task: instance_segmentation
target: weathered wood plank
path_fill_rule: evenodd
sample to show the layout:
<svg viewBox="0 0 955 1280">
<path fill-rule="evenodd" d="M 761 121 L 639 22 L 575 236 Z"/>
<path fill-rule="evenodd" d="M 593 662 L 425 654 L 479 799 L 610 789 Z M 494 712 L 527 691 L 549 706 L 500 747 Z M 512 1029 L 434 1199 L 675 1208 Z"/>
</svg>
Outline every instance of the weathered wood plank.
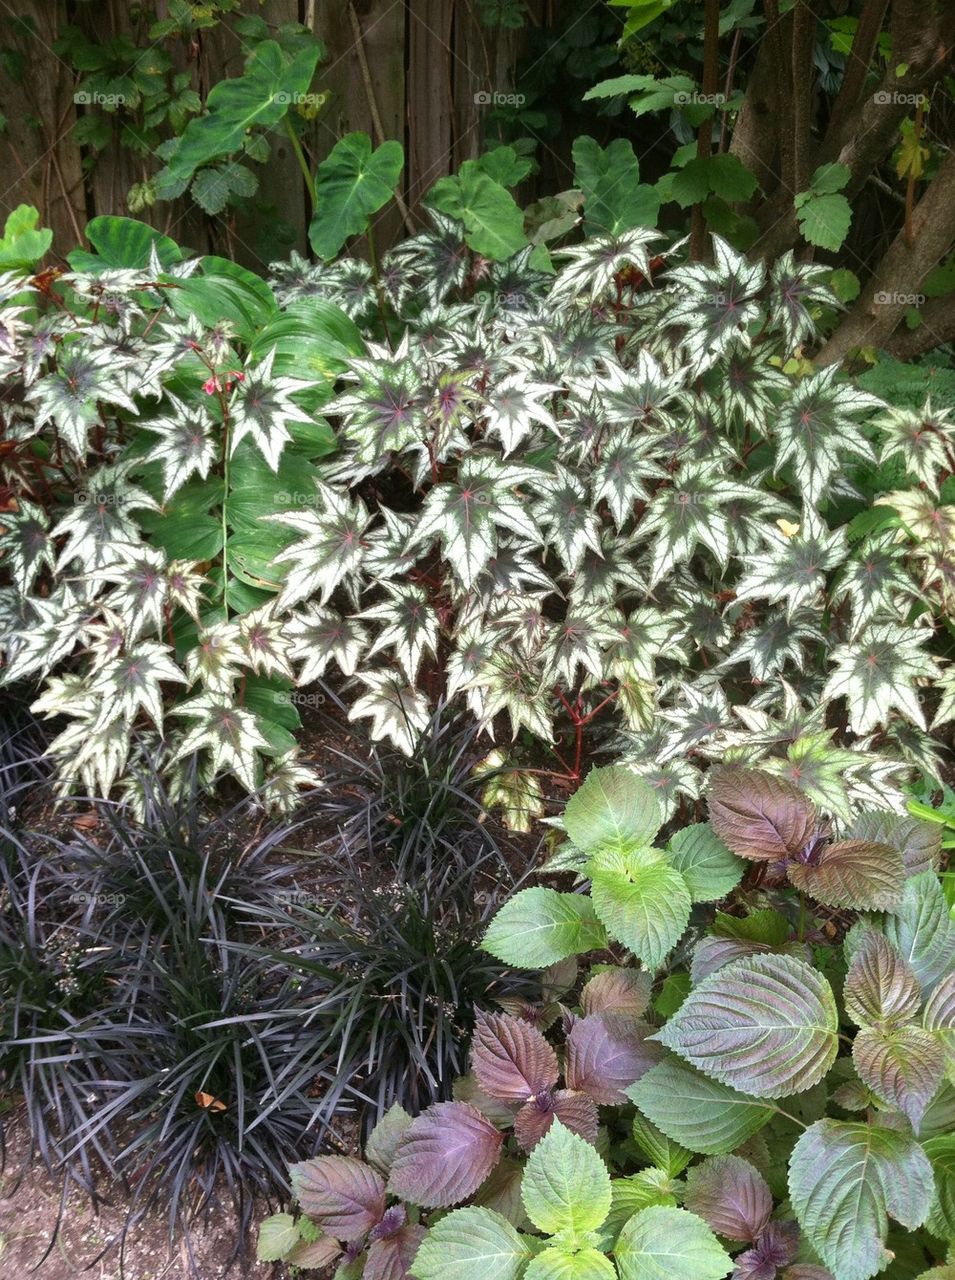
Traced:
<svg viewBox="0 0 955 1280">
<path fill-rule="evenodd" d="M 31 1 L 17 6 L 17 17 L 33 24 L 34 35 L 13 31 L 9 16 L 4 33 L 24 53 L 23 79 L 0 75 L 0 106 L 7 120 L 6 134 L 0 139 L 0 222 L 20 203 L 32 204 L 40 210 L 42 223 L 54 229 L 54 256 L 61 257 L 78 242 L 87 214 L 80 151 L 72 137 L 77 118 L 72 72 L 52 49 L 67 19 L 64 0 Z"/>
<path fill-rule="evenodd" d="M 408 7 L 409 27 L 408 116 L 408 183 L 409 205 L 420 213 L 421 201 L 436 180 L 452 171 L 454 154 L 452 118 L 455 55 L 453 45 L 454 6 L 446 0 L 415 0 Z"/>
</svg>

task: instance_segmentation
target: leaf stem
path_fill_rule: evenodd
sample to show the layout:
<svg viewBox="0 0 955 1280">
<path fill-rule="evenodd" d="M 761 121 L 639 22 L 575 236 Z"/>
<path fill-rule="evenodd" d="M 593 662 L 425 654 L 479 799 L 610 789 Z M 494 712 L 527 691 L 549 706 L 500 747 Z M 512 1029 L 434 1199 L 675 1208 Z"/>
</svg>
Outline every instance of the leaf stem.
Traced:
<svg viewBox="0 0 955 1280">
<path fill-rule="evenodd" d="M 284 125 L 305 180 L 313 215 L 315 213 L 317 204 L 317 193 L 315 181 L 310 169 L 301 144 L 287 113 L 283 120 Z"/>
</svg>

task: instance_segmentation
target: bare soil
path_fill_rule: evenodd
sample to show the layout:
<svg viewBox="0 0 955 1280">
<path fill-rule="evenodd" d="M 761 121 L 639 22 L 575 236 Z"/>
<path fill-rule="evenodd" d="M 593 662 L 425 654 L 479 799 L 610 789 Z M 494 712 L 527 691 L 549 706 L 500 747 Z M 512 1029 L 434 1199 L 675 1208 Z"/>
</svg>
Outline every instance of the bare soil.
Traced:
<svg viewBox="0 0 955 1280">
<path fill-rule="evenodd" d="M 234 1225 L 229 1222 L 194 1231 L 193 1241 L 196 1266 L 191 1272 L 184 1246 L 170 1254 L 166 1221 L 160 1211 L 147 1216 L 127 1238 L 122 1268 L 117 1247 L 96 1261 L 106 1246 L 120 1238 L 124 1220 L 124 1206 L 120 1198 L 96 1210 L 78 1187 L 71 1191 L 58 1235 L 55 1229 L 60 1210 L 60 1187 L 37 1159 L 23 1172 L 21 1168 L 29 1151 L 26 1133 L 15 1117 L 7 1130 L 6 1170 L 0 1177 L 0 1280 L 25 1280 L 39 1265 L 38 1280 L 75 1280 L 83 1274 L 94 1280 L 213 1280 L 221 1276 L 235 1245 Z M 277 1267 L 252 1263 L 246 1274 L 268 1280 L 280 1275 Z M 231 1274 L 242 1276 L 242 1269 L 237 1265 Z"/>
</svg>

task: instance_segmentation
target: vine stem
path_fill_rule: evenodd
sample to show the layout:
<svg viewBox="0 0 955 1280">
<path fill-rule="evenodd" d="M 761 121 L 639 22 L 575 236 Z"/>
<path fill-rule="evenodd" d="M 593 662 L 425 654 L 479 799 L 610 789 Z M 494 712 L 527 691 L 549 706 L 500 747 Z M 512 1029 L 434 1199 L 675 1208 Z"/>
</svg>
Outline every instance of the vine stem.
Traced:
<svg viewBox="0 0 955 1280">
<path fill-rule="evenodd" d="M 311 204 L 312 214 L 316 212 L 317 198 L 316 185 L 301 144 L 287 113 L 283 122 L 294 152 L 305 180 Z"/>
<path fill-rule="evenodd" d="M 222 585 L 224 618 L 227 623 L 229 619 L 228 592 L 228 523 L 227 519 L 228 503 L 228 498 L 230 491 L 230 471 L 229 420 L 227 408 L 223 404 L 223 479 L 224 483 L 223 498 L 221 509 L 222 547 L 222 566 L 223 580 Z"/>
</svg>

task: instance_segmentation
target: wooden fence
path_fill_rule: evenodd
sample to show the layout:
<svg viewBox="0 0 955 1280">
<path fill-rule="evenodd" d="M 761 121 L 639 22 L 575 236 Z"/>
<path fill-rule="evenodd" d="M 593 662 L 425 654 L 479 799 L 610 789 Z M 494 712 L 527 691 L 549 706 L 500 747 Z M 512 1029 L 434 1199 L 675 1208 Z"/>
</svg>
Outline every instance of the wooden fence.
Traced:
<svg viewBox="0 0 955 1280">
<path fill-rule="evenodd" d="M 414 220 L 419 221 L 421 198 L 435 181 L 478 152 L 488 108 L 482 99 L 490 93 L 512 93 L 522 33 L 486 29 L 477 20 L 472 0 L 245 0 L 242 7 L 274 24 L 304 21 L 325 42 L 329 55 L 319 69 L 315 88 L 331 92 L 328 106 L 309 127 L 308 150 L 319 161 L 343 133 L 361 129 L 376 141 L 395 138 L 405 146 L 404 198 Z M 54 48 L 68 23 L 78 27 L 99 43 L 136 30 L 137 6 L 120 0 L 13 0 L 0 8 L 0 108 L 7 121 L 0 143 L 0 219 L 21 202 L 36 205 L 55 234 L 54 249 L 60 256 L 81 241 L 85 221 L 100 213 L 126 214 L 128 189 L 161 167 L 159 161 L 120 144 L 122 110 L 112 115 L 113 141 L 95 153 L 76 128 L 90 108 L 74 101 L 79 76 Z M 197 250 L 224 253 L 261 270 L 269 251 L 261 246 L 262 211 L 257 226 L 235 213 L 210 218 L 186 198 L 135 213 Z M 304 252 L 309 213 L 304 182 L 284 133 L 273 133 L 271 159 L 256 169 L 265 222 L 288 227 L 292 246 Z M 245 49 L 226 23 L 203 33 L 188 49 L 183 41 L 165 42 L 202 95 L 221 78 L 241 73 Z M 383 247 L 403 235 L 401 212 L 394 205 L 381 213 L 375 231 Z M 533 21 L 545 21 L 555 0 L 529 0 Z M 168 0 L 156 0 L 155 9 L 163 17 Z"/>
</svg>

